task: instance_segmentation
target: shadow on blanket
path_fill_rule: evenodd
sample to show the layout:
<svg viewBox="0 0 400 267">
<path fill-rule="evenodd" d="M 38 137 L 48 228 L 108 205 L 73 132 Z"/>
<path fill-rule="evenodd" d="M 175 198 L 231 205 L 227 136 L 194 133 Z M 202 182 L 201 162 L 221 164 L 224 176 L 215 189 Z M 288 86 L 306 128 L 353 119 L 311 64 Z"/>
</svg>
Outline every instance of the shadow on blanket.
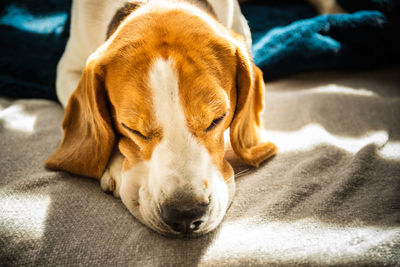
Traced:
<svg viewBox="0 0 400 267">
<path fill-rule="evenodd" d="M 237 178 L 237 195 L 221 226 L 214 232 L 198 239 L 180 240 L 164 238 L 138 223 L 118 200 L 102 192 L 96 181 L 58 172 L 49 172 L 43 168 L 43 162 L 61 138 L 60 123 L 64 112 L 57 104 L 42 100 L 1 100 L 0 142 L 2 163 L 0 170 L 0 239 L 5 245 L 0 247 L 0 257 L 3 263 L 18 265 L 50 265 L 56 263 L 62 265 L 125 265 L 134 263 L 138 265 L 264 265 L 268 264 L 283 265 L 395 265 L 400 259 L 400 179 L 400 160 L 399 155 L 400 125 L 397 119 L 400 112 L 397 69 L 391 71 L 330 74 L 308 74 L 270 83 L 266 96 L 266 111 L 263 117 L 267 137 L 278 144 L 281 150 L 277 156 L 257 169 L 247 169 L 237 161 L 231 158 L 236 174 L 242 172 Z M 33 120 L 32 127 L 21 127 Z"/>
</svg>

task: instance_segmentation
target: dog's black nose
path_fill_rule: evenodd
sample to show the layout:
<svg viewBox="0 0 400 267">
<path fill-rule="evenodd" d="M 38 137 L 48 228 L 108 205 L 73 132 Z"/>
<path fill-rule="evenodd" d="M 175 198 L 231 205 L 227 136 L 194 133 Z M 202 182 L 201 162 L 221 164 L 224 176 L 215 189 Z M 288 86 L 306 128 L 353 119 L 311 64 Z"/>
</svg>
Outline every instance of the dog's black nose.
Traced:
<svg viewBox="0 0 400 267">
<path fill-rule="evenodd" d="M 203 218 L 207 211 L 208 205 L 201 204 L 203 205 L 197 205 L 193 207 L 189 208 L 181 207 L 178 205 L 168 205 L 162 206 L 161 211 L 162 218 L 167 225 L 171 227 L 171 229 L 177 232 L 185 234 L 189 234 L 193 232 L 197 231 L 204 222 Z"/>
</svg>

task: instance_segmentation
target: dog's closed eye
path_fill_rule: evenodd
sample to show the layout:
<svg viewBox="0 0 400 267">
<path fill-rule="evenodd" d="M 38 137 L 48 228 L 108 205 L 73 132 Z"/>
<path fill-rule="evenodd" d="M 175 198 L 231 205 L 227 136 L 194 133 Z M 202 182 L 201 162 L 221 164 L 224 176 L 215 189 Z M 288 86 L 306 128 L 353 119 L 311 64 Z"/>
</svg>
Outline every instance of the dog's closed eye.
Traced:
<svg viewBox="0 0 400 267">
<path fill-rule="evenodd" d="M 124 124 L 125 123 L 121 123 L 123 127 L 130 131 L 132 133 L 140 137 L 145 140 L 150 140 L 151 138 L 147 136 L 146 136 L 139 131 L 137 130 L 132 129 Z"/>
<path fill-rule="evenodd" d="M 223 116 L 217 118 L 213 120 L 209 126 L 210 127 L 207 127 L 204 131 L 204 132 L 208 132 L 215 128 L 221 121 L 225 118 L 226 114 L 221 115 Z"/>
</svg>

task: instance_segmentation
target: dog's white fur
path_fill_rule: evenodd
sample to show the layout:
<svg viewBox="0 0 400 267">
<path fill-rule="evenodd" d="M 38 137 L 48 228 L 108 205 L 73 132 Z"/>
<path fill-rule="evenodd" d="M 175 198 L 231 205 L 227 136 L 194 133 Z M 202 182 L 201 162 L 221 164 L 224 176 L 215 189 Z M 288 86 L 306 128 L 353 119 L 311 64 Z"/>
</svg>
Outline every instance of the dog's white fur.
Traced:
<svg viewBox="0 0 400 267">
<path fill-rule="evenodd" d="M 229 190 L 223 178 L 214 165 L 205 148 L 196 141 L 186 128 L 185 116 L 178 97 L 178 79 L 174 67 L 174 63 L 172 59 L 167 60 L 157 59 L 154 64 L 149 74 L 150 85 L 152 89 L 154 98 L 153 102 L 156 109 L 157 118 L 164 130 L 164 138 L 154 151 L 150 161 L 141 163 L 122 173 L 122 182 L 119 193 L 124 204 L 135 216 L 145 224 L 162 233 L 170 232 L 169 227 L 163 222 L 158 213 L 159 203 L 165 202 L 167 197 L 174 195 L 175 191 L 183 189 L 194 198 L 209 205 L 210 211 L 206 223 L 196 235 L 214 229 L 221 221 L 234 192 L 234 182 L 229 183 Z M 116 160 L 109 167 L 112 173 L 113 168 L 122 162 Z M 203 185 L 205 176 L 210 183 L 207 188 Z M 102 177 L 102 182 L 111 177 L 107 175 Z M 229 200 L 229 193 L 232 194 Z"/>
</svg>

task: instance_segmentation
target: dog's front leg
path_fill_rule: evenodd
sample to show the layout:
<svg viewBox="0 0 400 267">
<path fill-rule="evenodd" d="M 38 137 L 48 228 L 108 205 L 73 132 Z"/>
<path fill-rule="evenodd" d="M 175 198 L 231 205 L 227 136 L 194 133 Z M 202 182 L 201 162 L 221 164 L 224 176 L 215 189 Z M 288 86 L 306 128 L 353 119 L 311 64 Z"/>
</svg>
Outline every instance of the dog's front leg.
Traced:
<svg viewBox="0 0 400 267">
<path fill-rule="evenodd" d="M 122 167 L 124 158 L 120 152 L 116 149 L 115 149 L 112 154 L 110 158 L 109 162 L 101 178 L 100 182 L 102 190 L 108 193 L 112 193 L 115 197 L 119 198 L 120 196 L 120 187 L 122 180 Z"/>
</svg>

